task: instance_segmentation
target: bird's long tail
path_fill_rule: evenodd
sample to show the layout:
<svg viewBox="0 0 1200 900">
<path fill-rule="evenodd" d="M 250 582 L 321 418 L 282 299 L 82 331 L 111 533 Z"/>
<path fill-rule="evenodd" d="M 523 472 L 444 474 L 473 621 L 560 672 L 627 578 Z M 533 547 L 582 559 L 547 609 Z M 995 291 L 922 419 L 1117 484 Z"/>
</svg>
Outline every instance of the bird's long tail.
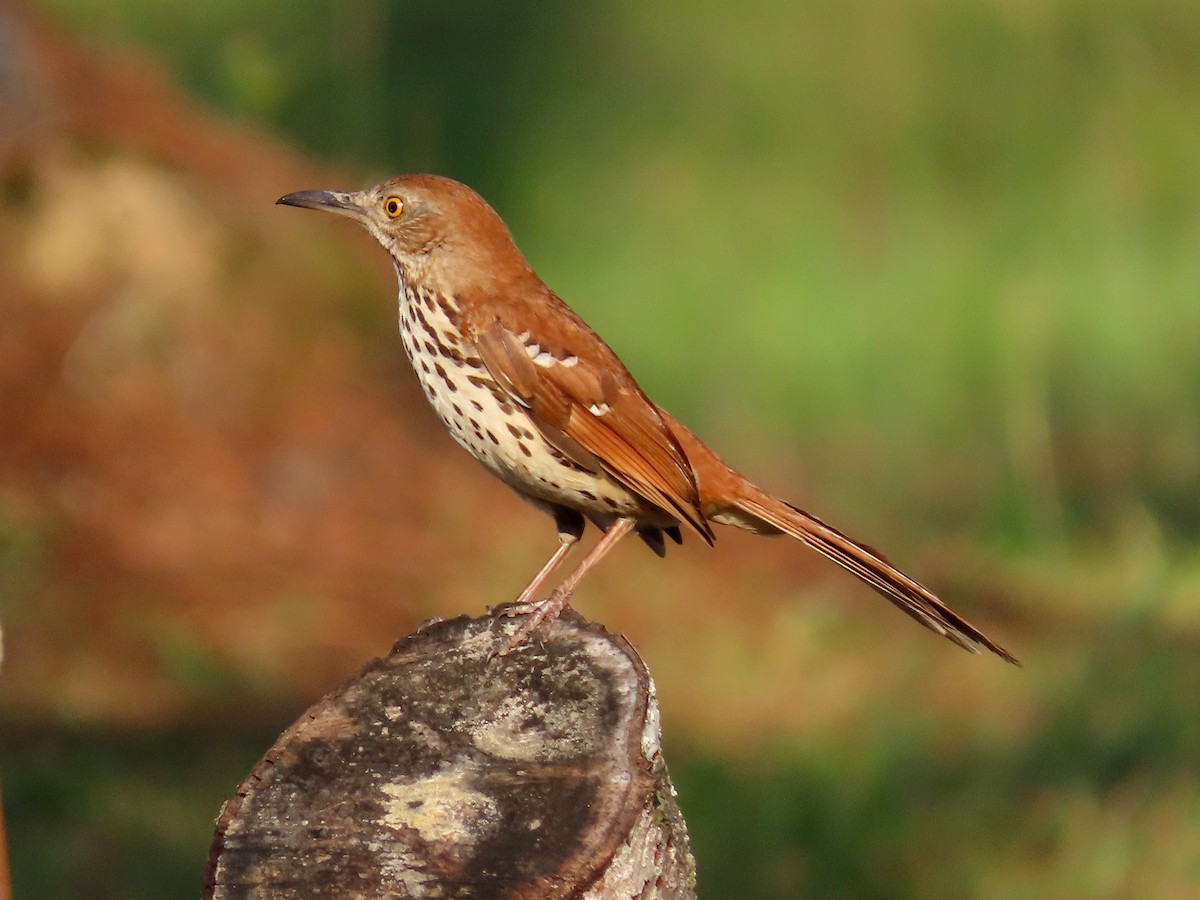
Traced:
<svg viewBox="0 0 1200 900">
<path fill-rule="evenodd" d="M 916 621 L 974 654 L 986 648 L 1010 663 L 1020 665 L 1014 656 L 945 604 L 932 592 L 899 570 L 877 551 L 852 539 L 814 516 L 762 490 L 723 462 L 714 452 L 674 419 L 667 417 L 696 469 L 704 513 L 711 520 L 764 534 L 784 533 L 793 537 L 850 571 Z"/>
<path fill-rule="evenodd" d="M 850 571 L 915 620 L 971 652 L 979 653 L 979 647 L 985 647 L 1010 663 L 1020 664 L 1015 657 L 944 603 L 928 589 L 896 568 L 881 554 L 869 547 L 859 543 L 804 511 L 755 488 L 736 501 L 735 506 L 743 513 L 797 539 Z"/>
</svg>

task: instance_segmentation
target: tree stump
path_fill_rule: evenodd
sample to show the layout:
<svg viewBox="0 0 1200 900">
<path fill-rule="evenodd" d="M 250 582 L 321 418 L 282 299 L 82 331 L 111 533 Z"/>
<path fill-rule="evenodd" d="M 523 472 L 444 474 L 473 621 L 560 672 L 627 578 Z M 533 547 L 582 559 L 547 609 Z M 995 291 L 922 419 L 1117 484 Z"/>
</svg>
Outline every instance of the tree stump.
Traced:
<svg viewBox="0 0 1200 900">
<path fill-rule="evenodd" d="M 203 888 L 205 898 L 367 898 L 396 897 L 595 898 L 694 898 L 694 868 L 686 830 L 660 750 L 659 718 L 652 679 L 630 644 L 567 610 L 546 637 L 536 636 L 505 657 L 489 658 L 520 620 L 493 615 L 428 623 L 311 708 L 281 736 L 220 811 Z"/>
</svg>

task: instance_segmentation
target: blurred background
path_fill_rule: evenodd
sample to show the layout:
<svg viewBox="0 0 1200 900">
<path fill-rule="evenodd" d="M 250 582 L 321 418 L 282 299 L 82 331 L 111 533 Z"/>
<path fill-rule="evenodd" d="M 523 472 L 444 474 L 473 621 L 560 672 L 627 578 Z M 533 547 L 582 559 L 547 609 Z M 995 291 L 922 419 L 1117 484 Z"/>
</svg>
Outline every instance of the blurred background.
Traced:
<svg viewBox="0 0 1200 900">
<path fill-rule="evenodd" d="M 1200 880 L 1200 6 L 1191 0 L 930 0 L 782 2 L 287 1 L 3 0 L 0 16 L 0 602 L 6 653 L 0 686 L 0 768 L 18 898 L 195 897 L 217 809 L 286 723 L 427 616 L 474 613 L 511 597 L 554 544 L 550 525 L 456 450 L 423 404 L 394 332 L 394 279 L 379 247 L 352 225 L 271 205 L 291 189 L 363 186 L 398 172 L 430 170 L 468 181 L 498 208 L 540 274 L 610 341 L 651 395 L 760 481 L 887 553 L 1023 659 L 1024 670 L 960 653 L 797 545 L 722 532 L 716 549 L 685 545 L 661 562 L 631 542 L 586 582 L 576 606 L 634 641 L 657 679 L 669 758 L 695 844 L 702 897 L 1192 897 Z"/>
</svg>

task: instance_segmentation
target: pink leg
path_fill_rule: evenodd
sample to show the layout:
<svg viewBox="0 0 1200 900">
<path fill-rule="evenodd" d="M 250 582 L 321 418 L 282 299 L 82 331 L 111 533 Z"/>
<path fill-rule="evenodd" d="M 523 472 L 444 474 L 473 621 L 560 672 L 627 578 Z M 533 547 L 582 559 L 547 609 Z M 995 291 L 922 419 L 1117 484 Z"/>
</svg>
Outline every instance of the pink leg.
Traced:
<svg viewBox="0 0 1200 900">
<path fill-rule="evenodd" d="M 530 615 L 516 630 L 497 655 L 503 656 L 510 652 L 540 627 L 549 626 L 566 606 L 584 575 L 604 557 L 608 551 L 633 529 L 635 522 L 633 518 L 620 518 L 605 533 L 601 539 L 583 559 L 575 570 L 544 600 L 533 603 L 525 603 Z M 548 575 L 543 576 L 541 572 L 535 582 L 540 585 Z M 555 557 L 565 552 L 561 546 Z M 550 562 L 557 565 L 557 561 L 552 557 Z M 531 592 L 528 587 L 522 596 Z M 527 611 L 521 608 L 517 613 Z"/>
<path fill-rule="evenodd" d="M 514 616 L 533 611 L 539 604 L 530 602 L 548 579 L 556 570 L 570 550 L 580 539 L 579 534 L 563 531 L 559 531 L 559 546 L 539 572 L 535 576 L 513 604 L 506 607 L 503 611 L 504 616 Z"/>
</svg>

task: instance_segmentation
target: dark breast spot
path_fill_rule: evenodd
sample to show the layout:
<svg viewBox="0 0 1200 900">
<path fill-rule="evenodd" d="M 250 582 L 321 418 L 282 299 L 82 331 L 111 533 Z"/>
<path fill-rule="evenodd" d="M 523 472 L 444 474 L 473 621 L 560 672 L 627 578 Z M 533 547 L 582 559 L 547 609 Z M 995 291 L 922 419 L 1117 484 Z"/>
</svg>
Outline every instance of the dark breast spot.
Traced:
<svg viewBox="0 0 1200 900">
<path fill-rule="evenodd" d="M 435 363 L 434 368 L 438 376 L 445 384 L 452 394 L 457 392 L 458 388 L 454 381 L 450 379 L 445 370 L 440 363 Z"/>
<path fill-rule="evenodd" d="M 425 316 L 420 307 L 414 304 L 411 308 L 416 318 L 427 333 L 433 333 L 434 330 Z"/>
</svg>

